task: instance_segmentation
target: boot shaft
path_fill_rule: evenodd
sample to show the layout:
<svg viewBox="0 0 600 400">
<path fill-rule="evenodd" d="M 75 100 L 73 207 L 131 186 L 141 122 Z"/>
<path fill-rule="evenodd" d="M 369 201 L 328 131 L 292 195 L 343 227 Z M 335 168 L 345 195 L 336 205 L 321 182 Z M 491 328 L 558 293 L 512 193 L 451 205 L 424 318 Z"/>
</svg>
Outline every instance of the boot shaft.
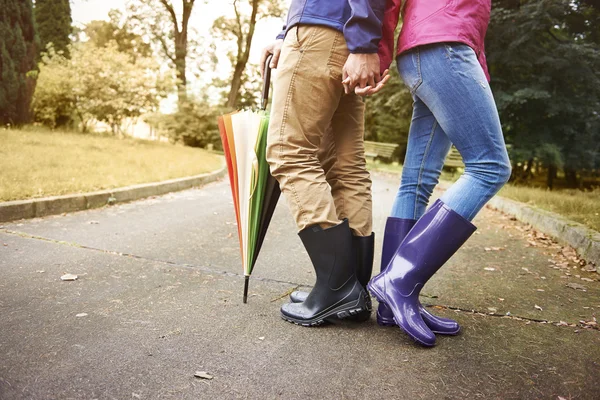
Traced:
<svg viewBox="0 0 600 400">
<path fill-rule="evenodd" d="M 352 235 L 347 219 L 337 225 L 323 230 L 319 225 L 309 227 L 298 233 L 307 251 L 315 270 L 317 285 L 325 285 L 332 290 L 336 290 L 341 287 L 350 279 L 355 276 L 357 261 L 356 256 L 352 250 Z"/>
<path fill-rule="evenodd" d="M 357 279 L 364 288 L 371 278 L 373 268 L 374 252 L 375 234 L 373 233 L 369 236 L 364 237 L 356 236 L 352 237 L 353 246 L 357 259 L 356 271 Z"/>
<path fill-rule="evenodd" d="M 404 239 L 416 222 L 416 220 L 408 219 L 404 219 L 392 217 L 388 217 L 386 223 L 383 243 L 381 264 L 380 269 L 382 271 L 386 268 L 400 245 Z"/>
<path fill-rule="evenodd" d="M 404 288 L 402 292 L 407 295 L 429 280 L 467 240 L 477 228 L 473 224 L 452 210 L 442 202 L 438 201 L 417 221 L 396 251 L 386 271 L 392 279 L 400 279 Z"/>
</svg>

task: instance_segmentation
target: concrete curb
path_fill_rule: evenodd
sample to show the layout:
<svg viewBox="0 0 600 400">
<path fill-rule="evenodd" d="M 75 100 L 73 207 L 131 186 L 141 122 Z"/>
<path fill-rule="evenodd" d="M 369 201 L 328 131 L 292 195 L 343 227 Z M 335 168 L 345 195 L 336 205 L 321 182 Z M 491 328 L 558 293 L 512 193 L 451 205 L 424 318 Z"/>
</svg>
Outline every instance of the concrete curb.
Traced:
<svg viewBox="0 0 600 400">
<path fill-rule="evenodd" d="M 565 218 L 558 214 L 537 208 L 523 203 L 498 196 L 496 196 L 489 201 L 488 205 L 493 208 L 508 214 L 512 215 L 520 221 L 529 224 L 536 229 L 552 237 L 562 243 L 573 247 L 584 260 L 594 263 L 597 267 L 597 272 L 600 272 L 600 233 L 581 224 Z M 447 190 L 453 183 L 445 181 L 440 181 L 439 186 L 440 189 Z"/>
<path fill-rule="evenodd" d="M 597 266 L 600 266 L 600 233 L 581 224 L 567 219 L 555 213 L 529 206 L 519 202 L 501 197 L 496 196 L 488 203 L 491 207 L 514 216 L 519 220 L 529 224 L 540 231 L 553 237 L 559 241 L 574 248 L 581 257 L 587 261 L 593 263 Z"/>
<path fill-rule="evenodd" d="M 87 193 L 49 197 L 36 199 L 0 202 L 0 223 L 23 219 L 41 217 L 58 214 L 96 208 L 116 203 L 127 202 L 144 198 L 183 190 L 213 182 L 225 176 L 228 171 L 225 166 L 217 171 L 210 173 L 158 182 L 135 185 L 119 188 Z"/>
</svg>

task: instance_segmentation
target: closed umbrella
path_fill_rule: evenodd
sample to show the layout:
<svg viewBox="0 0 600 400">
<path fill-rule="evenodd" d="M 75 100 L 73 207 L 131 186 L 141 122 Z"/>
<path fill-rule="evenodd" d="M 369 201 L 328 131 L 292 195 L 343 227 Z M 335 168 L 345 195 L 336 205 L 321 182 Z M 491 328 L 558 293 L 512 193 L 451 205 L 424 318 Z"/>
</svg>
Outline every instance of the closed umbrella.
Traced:
<svg viewBox="0 0 600 400">
<path fill-rule="evenodd" d="M 268 59 L 264 82 L 261 109 L 257 111 L 240 111 L 224 115 L 219 118 L 219 129 L 227 165 L 237 224 L 241 258 L 245 279 L 243 298 L 243 303 L 247 302 L 249 278 L 256 262 L 275 208 L 280 195 L 280 190 L 277 181 L 271 176 L 266 158 L 267 133 L 269 122 L 269 117 L 266 111 L 270 84 L 270 59 Z"/>
</svg>

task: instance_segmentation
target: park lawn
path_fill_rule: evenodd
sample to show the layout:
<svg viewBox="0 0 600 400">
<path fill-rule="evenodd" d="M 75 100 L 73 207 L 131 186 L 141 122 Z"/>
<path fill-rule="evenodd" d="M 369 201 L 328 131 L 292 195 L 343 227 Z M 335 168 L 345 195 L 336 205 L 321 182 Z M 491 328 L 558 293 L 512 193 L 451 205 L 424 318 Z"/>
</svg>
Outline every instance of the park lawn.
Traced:
<svg viewBox="0 0 600 400">
<path fill-rule="evenodd" d="M 596 189 L 592 191 L 585 191 L 566 189 L 551 191 L 540 188 L 519 186 L 508 184 L 500 191 L 499 195 L 507 198 L 562 215 L 566 218 L 585 225 L 597 231 L 600 231 L 600 189 Z M 368 169 L 397 174 L 399 180 L 403 166 L 390 164 L 368 162 Z M 441 180 L 454 181 L 461 175 L 458 173 L 453 174 L 445 171 L 442 173 Z"/>
<path fill-rule="evenodd" d="M 0 201 L 16 200 L 66 194 L 86 192 L 183 177 L 214 171 L 222 167 L 223 163 L 222 158 L 205 150 L 166 143 L 133 139 L 118 139 L 111 136 L 51 131 L 27 128 L 20 130 L 0 130 Z"/>
<path fill-rule="evenodd" d="M 597 231 L 600 231 L 600 189 L 596 189 L 592 191 L 583 191 L 572 189 L 566 189 L 551 191 L 544 189 L 510 185 L 504 186 L 499 195 L 508 198 L 559 214 L 569 219 L 583 224 Z"/>
</svg>

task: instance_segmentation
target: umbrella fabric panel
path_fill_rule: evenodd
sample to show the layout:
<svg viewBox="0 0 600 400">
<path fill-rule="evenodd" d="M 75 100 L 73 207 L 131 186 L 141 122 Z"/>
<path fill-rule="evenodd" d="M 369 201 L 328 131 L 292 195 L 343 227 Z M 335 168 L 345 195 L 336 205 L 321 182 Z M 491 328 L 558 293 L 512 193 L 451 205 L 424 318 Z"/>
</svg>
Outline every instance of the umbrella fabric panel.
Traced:
<svg viewBox="0 0 600 400">
<path fill-rule="evenodd" d="M 223 146 L 224 154 L 226 159 L 235 212 L 238 232 L 238 239 L 240 243 L 242 242 L 241 229 L 241 225 L 239 209 L 239 191 L 237 181 L 237 166 L 235 154 L 235 149 L 233 143 L 233 137 L 231 121 L 231 115 L 226 115 L 218 118 L 218 122 L 220 134 Z M 244 258 L 243 250 L 240 246 L 240 253 L 243 261 Z"/>
<path fill-rule="evenodd" d="M 250 259 L 250 273 L 252 270 L 258 254 L 258 242 L 260 230 L 261 214 L 264 206 L 265 194 L 265 190 L 269 174 L 269 167 L 266 158 L 266 145 L 268 126 L 269 121 L 267 116 L 263 114 L 260 122 L 255 151 L 256 161 L 257 159 L 256 182 L 255 190 L 251 200 L 251 219 L 253 222 L 251 234 L 251 251 L 249 255 Z"/>
<path fill-rule="evenodd" d="M 260 124 L 262 119 L 260 115 L 250 112 L 241 112 L 231 116 L 234 138 L 234 142 L 237 161 L 237 168 L 239 195 L 240 220 L 242 223 L 241 228 L 244 274 L 249 276 L 251 272 L 251 263 L 253 250 L 252 243 L 253 231 L 256 229 L 257 221 L 252 219 L 251 207 L 251 203 L 257 183 L 258 167 L 258 160 L 255 151 L 259 132 Z"/>
</svg>

